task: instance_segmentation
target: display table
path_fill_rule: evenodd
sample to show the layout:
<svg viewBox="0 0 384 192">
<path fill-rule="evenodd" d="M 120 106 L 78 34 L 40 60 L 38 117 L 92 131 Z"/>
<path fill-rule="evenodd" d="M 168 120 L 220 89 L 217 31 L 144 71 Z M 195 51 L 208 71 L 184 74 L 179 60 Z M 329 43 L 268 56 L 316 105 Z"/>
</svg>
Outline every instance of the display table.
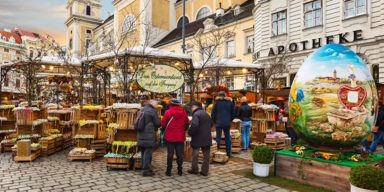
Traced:
<svg viewBox="0 0 384 192">
<path fill-rule="evenodd" d="M 303 173 L 306 178 L 302 179 L 302 176 L 297 173 L 298 170 L 297 165 L 300 164 L 301 159 L 301 155 L 297 155 L 295 152 L 287 151 L 277 151 L 275 154 L 275 176 L 281 177 L 286 179 L 293 180 L 297 182 L 332 190 L 343 192 L 349 192 L 350 190 L 349 172 L 352 167 L 359 164 L 370 164 L 374 165 L 379 163 L 381 168 L 384 169 L 384 155 L 378 155 L 374 157 L 372 162 L 354 162 L 345 160 L 349 157 L 353 155 L 353 153 L 344 153 L 344 157 L 342 161 L 338 162 L 316 158 L 306 157 L 304 158 L 310 160 L 312 165 L 307 164 L 303 163 L 302 166 Z"/>
</svg>

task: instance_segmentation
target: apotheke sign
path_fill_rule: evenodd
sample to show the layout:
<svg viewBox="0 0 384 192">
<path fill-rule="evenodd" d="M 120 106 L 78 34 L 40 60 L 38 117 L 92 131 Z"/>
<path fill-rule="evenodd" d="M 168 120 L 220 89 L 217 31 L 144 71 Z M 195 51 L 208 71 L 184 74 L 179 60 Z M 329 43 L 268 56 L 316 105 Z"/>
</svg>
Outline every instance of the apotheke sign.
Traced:
<svg viewBox="0 0 384 192">
<path fill-rule="evenodd" d="M 137 83 L 144 89 L 151 92 L 158 93 L 167 93 L 172 92 L 177 90 L 183 85 L 184 81 L 184 76 L 181 71 L 176 68 L 172 66 L 166 65 L 155 65 L 155 67 L 151 68 L 146 68 L 139 71 L 137 75 Z"/>
<path fill-rule="evenodd" d="M 268 56 L 273 56 L 282 54 L 286 52 L 294 52 L 301 51 L 318 48 L 322 46 L 322 40 L 325 39 L 326 44 L 331 44 L 335 43 L 342 44 L 351 42 L 347 38 L 349 32 L 345 32 L 347 33 L 343 33 L 336 35 L 327 36 L 324 38 L 320 38 L 312 39 L 311 46 L 310 45 L 308 40 L 302 41 L 297 43 L 297 42 L 290 43 L 288 46 L 281 45 L 276 48 L 272 48 L 272 47 L 269 49 Z M 363 39 L 362 34 L 362 30 L 355 30 L 357 31 L 353 31 L 353 38 L 352 42 L 353 42 L 358 41 Z M 260 55 L 260 52 L 256 52 L 253 59 L 255 60 L 259 59 Z M 334 37 L 337 37 L 338 41 L 334 40 L 337 39 Z"/>
</svg>

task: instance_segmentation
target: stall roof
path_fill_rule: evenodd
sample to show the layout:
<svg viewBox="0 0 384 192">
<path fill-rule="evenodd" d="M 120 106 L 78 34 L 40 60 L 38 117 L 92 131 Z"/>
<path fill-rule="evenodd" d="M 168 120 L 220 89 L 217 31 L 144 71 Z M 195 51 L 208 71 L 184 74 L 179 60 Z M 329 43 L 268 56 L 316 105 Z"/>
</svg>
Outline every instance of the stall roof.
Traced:
<svg viewBox="0 0 384 192">
<path fill-rule="evenodd" d="M 189 55 L 171 52 L 155 48 L 140 46 L 135 46 L 137 47 L 133 47 L 122 50 L 119 50 L 117 55 L 119 56 L 123 56 L 123 55 L 127 54 L 130 56 L 145 56 L 156 57 L 163 58 L 161 57 L 173 58 L 182 59 L 186 59 L 188 60 L 193 58 Z M 110 52 L 106 53 L 92 56 L 86 58 L 82 58 L 82 61 L 98 60 L 103 59 L 112 58 L 116 56 L 115 52 Z M 107 63 L 100 63 L 97 65 L 104 67 L 109 66 L 107 65 L 112 64 L 109 62 L 105 62 Z"/>
<path fill-rule="evenodd" d="M 195 69 L 208 68 L 222 67 L 227 68 L 264 68 L 260 65 L 262 64 L 255 64 L 238 61 L 224 58 L 217 57 L 217 58 L 212 59 L 206 63 L 202 62 L 204 61 L 195 62 L 193 65 Z M 205 65 L 205 66 L 202 65 L 206 64 Z"/>
<path fill-rule="evenodd" d="M 42 65 L 46 64 L 57 65 L 61 65 L 66 62 L 63 60 L 65 59 L 60 58 L 57 56 L 44 56 L 40 59 L 35 61 L 38 63 Z M 81 65 L 81 60 L 80 60 L 76 58 L 67 58 L 66 60 L 69 65 L 76 66 L 80 67 Z M 4 67 L 13 66 L 11 65 L 19 64 L 28 63 L 23 61 L 17 61 L 19 62 L 14 62 L 3 64 L 0 66 Z"/>
</svg>

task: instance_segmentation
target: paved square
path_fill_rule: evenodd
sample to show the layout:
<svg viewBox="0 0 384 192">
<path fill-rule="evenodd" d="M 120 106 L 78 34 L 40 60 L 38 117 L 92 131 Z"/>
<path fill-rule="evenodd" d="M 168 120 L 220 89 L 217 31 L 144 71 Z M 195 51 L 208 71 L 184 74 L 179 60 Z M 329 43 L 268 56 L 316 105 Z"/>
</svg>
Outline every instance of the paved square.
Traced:
<svg viewBox="0 0 384 192">
<path fill-rule="evenodd" d="M 171 191 L 175 192 L 194 191 L 198 192 L 209 191 L 219 192 L 226 191 L 234 191 L 238 192 L 249 191 L 289 191 L 284 189 L 231 173 L 236 170 L 243 169 L 248 169 L 252 171 L 251 157 L 250 152 L 243 152 L 239 155 L 233 155 L 242 161 L 231 161 L 224 165 L 218 164 L 211 164 L 209 177 L 190 175 L 186 172 L 191 166 L 189 162 L 184 162 L 183 167 L 184 172 L 182 177 L 177 175 L 177 166 L 175 161 L 171 178 L 165 176 L 166 164 L 166 148 L 160 148 L 154 152 L 154 158 L 153 167 L 156 174 L 154 177 L 142 177 L 140 171 L 112 170 L 108 171 L 106 167 L 104 158 L 98 157 L 91 163 L 87 161 L 79 161 L 67 162 L 68 149 L 54 154 L 49 157 L 40 157 L 31 163 L 27 162 L 15 163 L 11 158 L 11 153 L 4 153 L 0 155 L 0 192 L 7 191 L 52 191 L 56 192 L 63 191 L 71 191 L 75 192 L 86 191 L 112 191 L 121 192 L 125 191 L 136 192 L 142 192 L 146 191 L 161 192 Z"/>
</svg>

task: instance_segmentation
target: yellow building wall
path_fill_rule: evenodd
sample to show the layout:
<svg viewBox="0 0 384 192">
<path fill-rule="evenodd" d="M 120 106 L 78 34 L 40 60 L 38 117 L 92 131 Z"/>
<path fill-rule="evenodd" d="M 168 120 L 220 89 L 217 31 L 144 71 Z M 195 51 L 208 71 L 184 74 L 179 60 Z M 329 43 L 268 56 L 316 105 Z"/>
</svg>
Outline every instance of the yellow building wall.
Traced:
<svg viewBox="0 0 384 192">
<path fill-rule="evenodd" d="M 97 8 L 93 8 L 93 10 L 95 17 L 100 17 L 100 10 Z"/>
<path fill-rule="evenodd" d="M 232 8 L 236 5 L 244 4 L 243 3 L 247 0 L 231 0 L 231 6 Z"/>
<path fill-rule="evenodd" d="M 81 23 L 79 23 L 79 34 L 80 40 L 79 45 L 79 49 L 82 53 L 84 51 L 86 36 L 86 30 L 88 29 L 92 30 L 96 27 L 95 26 L 83 24 Z M 76 35 L 78 34 L 73 34 Z"/>
<path fill-rule="evenodd" d="M 243 62 L 252 63 L 252 53 L 246 53 L 246 37 L 247 33 L 242 30 L 250 28 L 253 24 L 252 16 L 246 19 L 248 20 L 243 20 L 236 24 L 235 22 L 226 26 L 221 30 L 234 32 L 236 36 L 232 37 L 235 42 L 235 57 L 229 59 L 236 60 L 240 60 Z M 194 61 L 201 61 L 201 54 L 196 50 L 198 50 L 195 39 L 194 41 L 192 37 L 186 37 L 186 45 L 190 44 L 194 45 L 194 48 L 186 51 L 187 55 L 192 49 L 193 53 L 193 57 Z M 170 44 L 159 47 L 161 49 L 169 51 L 175 51 L 175 53 L 182 53 L 181 46 L 183 40 L 179 40 Z M 216 48 L 216 53 L 218 57 L 226 57 L 226 43 L 223 43 Z M 206 38 L 210 38 L 208 35 Z"/>
<path fill-rule="evenodd" d="M 186 7 L 185 12 L 186 15 L 189 16 L 190 20 L 191 23 L 194 19 L 192 17 L 192 3 L 187 3 L 185 7 Z M 178 19 L 183 15 L 183 7 L 181 6 L 177 8 L 176 7 L 175 15 L 175 19 L 177 19 L 173 22 L 177 23 Z"/>
<path fill-rule="evenodd" d="M 121 30 L 122 24 L 125 18 L 128 14 L 132 14 L 136 17 L 137 16 L 139 16 L 139 18 L 136 18 L 136 35 L 128 35 L 133 38 L 136 37 L 136 39 L 126 39 L 123 41 L 119 40 L 119 41 L 122 45 L 121 49 L 127 48 L 129 47 L 136 46 L 140 45 L 140 17 L 141 13 L 140 11 L 141 9 L 139 0 L 136 0 L 129 4 L 125 7 L 119 10 L 118 23 L 118 30 L 116 33 L 118 34 L 118 38 L 122 37 L 121 36 Z"/>
<path fill-rule="evenodd" d="M 169 29 L 170 23 L 170 7 L 169 3 L 171 3 L 167 0 L 156 0 L 152 1 L 152 26 L 163 29 L 167 30 L 171 30 Z"/>
<path fill-rule="evenodd" d="M 85 5 L 81 3 L 78 3 L 78 13 L 83 13 L 81 12 L 85 9 Z"/>
</svg>

